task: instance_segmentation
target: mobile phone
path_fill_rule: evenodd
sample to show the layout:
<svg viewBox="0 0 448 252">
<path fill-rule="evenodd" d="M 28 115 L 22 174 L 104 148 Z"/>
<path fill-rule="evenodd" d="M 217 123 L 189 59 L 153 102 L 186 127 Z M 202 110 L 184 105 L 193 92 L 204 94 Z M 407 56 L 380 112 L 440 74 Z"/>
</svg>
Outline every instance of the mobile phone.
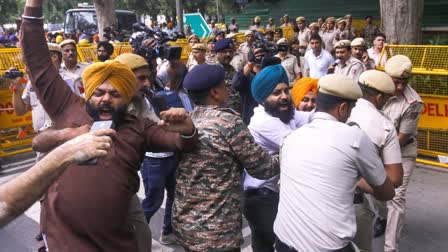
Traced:
<svg viewBox="0 0 448 252">
<path fill-rule="evenodd" d="M 113 128 L 113 121 L 111 120 L 107 120 L 103 121 L 95 121 L 92 125 L 90 132 L 94 132 L 103 129 L 108 129 Z M 96 165 L 97 163 L 97 158 L 94 158 L 81 163 L 81 165 Z"/>
<path fill-rule="evenodd" d="M 157 95 L 155 95 L 153 96 L 150 101 L 155 111 L 157 116 L 160 118 L 160 112 L 165 111 L 169 109 L 167 103 L 167 102 L 164 96 L 155 94 Z"/>
</svg>

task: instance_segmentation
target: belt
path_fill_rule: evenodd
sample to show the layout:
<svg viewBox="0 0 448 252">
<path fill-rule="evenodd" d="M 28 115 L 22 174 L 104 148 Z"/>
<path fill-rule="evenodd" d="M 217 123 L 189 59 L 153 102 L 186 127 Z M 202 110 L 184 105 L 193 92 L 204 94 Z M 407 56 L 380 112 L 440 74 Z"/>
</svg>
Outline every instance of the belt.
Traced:
<svg viewBox="0 0 448 252">
<path fill-rule="evenodd" d="M 414 136 L 413 138 L 412 136 L 403 146 L 400 147 L 405 147 L 406 146 L 413 143 L 415 140 Z"/>
<path fill-rule="evenodd" d="M 284 243 L 280 240 L 277 237 L 275 243 L 275 248 L 277 252 L 297 252 L 299 251 L 295 249 Z M 342 248 L 335 250 L 331 250 L 328 252 L 355 252 L 355 250 L 350 242 L 347 245 Z"/>
<path fill-rule="evenodd" d="M 355 191 L 353 202 L 355 204 L 362 204 L 364 201 L 363 197 L 363 193 L 356 193 Z"/>
<path fill-rule="evenodd" d="M 254 189 L 248 189 L 244 191 L 245 196 L 255 196 L 270 195 L 274 195 L 278 196 L 279 194 L 279 193 L 266 188 L 256 188 Z"/>
</svg>

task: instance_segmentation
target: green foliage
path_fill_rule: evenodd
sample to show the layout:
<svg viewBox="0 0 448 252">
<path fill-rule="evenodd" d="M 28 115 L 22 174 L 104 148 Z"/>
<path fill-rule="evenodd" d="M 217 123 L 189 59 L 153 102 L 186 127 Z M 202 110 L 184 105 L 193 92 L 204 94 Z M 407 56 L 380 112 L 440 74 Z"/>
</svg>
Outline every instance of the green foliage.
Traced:
<svg viewBox="0 0 448 252">
<path fill-rule="evenodd" d="M 24 4 L 24 0 L 18 0 L 20 1 L 14 0 L 0 0 L 0 14 L 1 12 L 0 19 L 0 25 L 8 23 L 14 23 L 17 18 L 19 18 L 23 8 Z"/>
</svg>

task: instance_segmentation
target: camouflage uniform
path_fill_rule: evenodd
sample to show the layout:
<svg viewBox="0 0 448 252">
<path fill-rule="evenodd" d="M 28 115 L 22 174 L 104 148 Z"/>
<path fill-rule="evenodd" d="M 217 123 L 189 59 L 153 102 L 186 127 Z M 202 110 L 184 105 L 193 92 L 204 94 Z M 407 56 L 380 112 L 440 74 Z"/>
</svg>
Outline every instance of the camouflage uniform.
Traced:
<svg viewBox="0 0 448 252">
<path fill-rule="evenodd" d="M 241 114 L 242 112 L 241 101 L 241 97 L 238 91 L 235 90 L 232 86 L 232 80 L 234 76 L 236 73 L 236 71 L 234 67 L 230 65 L 226 65 L 228 66 L 224 66 L 225 72 L 225 81 L 229 88 L 229 94 L 228 105 L 227 107 L 232 109 L 237 112 Z"/>
<path fill-rule="evenodd" d="M 360 34 L 361 37 L 365 39 L 366 44 L 367 48 L 369 48 L 374 45 L 372 43 L 376 35 L 380 33 L 380 31 L 378 27 L 374 25 L 367 25 L 365 26 L 364 26 Z"/>
<path fill-rule="evenodd" d="M 205 63 L 208 64 L 218 64 L 217 55 L 216 53 L 208 52 L 207 53 L 205 59 Z"/>
<path fill-rule="evenodd" d="M 243 167 L 252 175 L 264 180 L 279 173 L 278 156 L 271 156 L 256 143 L 239 115 L 232 110 L 215 106 L 197 106 L 191 116 L 199 135 L 199 142 L 193 152 L 183 154 L 178 167 L 176 179 L 177 183 L 173 208 L 173 227 L 178 243 L 190 251 L 219 251 L 239 248 L 243 241 L 242 232 L 242 215 L 241 204 Z"/>
</svg>

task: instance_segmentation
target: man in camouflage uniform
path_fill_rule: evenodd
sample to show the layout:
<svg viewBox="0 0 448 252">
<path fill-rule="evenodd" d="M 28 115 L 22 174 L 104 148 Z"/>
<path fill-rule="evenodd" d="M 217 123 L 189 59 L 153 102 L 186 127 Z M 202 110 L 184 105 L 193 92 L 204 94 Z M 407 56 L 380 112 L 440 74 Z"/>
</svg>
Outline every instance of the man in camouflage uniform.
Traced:
<svg viewBox="0 0 448 252">
<path fill-rule="evenodd" d="M 379 28 L 375 25 L 372 24 L 372 16 L 366 16 L 365 19 L 367 24 L 364 26 L 360 34 L 361 37 L 365 39 L 367 47 L 367 48 L 371 48 L 369 47 L 373 46 L 373 41 L 376 35 L 380 33 L 380 32 Z"/>
<path fill-rule="evenodd" d="M 214 50 L 217 54 L 217 62 L 223 66 L 225 71 L 225 81 L 229 88 L 229 97 L 227 106 L 232 109 L 239 113 L 243 112 L 242 111 L 241 104 L 241 99 L 240 95 L 232 86 L 231 82 L 237 71 L 235 69 L 231 64 L 234 57 L 235 49 L 232 39 L 228 38 L 220 40 L 215 44 Z"/>
<path fill-rule="evenodd" d="M 184 85 L 196 106 L 192 114 L 192 118 L 199 135 L 199 143 L 191 153 L 185 153 L 182 157 L 178 167 L 177 184 L 173 209 L 173 225 L 178 242 L 184 247 L 185 251 L 218 251 L 227 252 L 240 251 L 240 247 L 243 241 L 242 232 L 242 214 L 241 205 L 243 168 L 253 176 L 266 179 L 279 173 L 278 156 L 271 156 L 256 143 L 239 115 L 232 110 L 223 107 L 228 97 L 227 85 L 224 81 L 225 71 L 220 65 L 199 65 L 185 76 Z"/>
</svg>

